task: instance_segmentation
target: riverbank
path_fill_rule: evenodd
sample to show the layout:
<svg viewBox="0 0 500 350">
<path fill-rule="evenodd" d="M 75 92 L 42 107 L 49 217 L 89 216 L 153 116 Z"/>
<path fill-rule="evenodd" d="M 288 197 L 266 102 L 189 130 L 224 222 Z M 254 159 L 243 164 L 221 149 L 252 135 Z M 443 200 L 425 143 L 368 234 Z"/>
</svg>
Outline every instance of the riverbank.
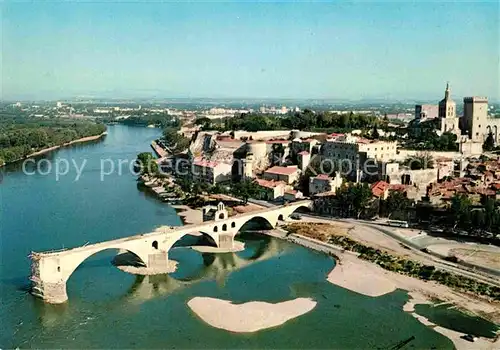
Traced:
<svg viewBox="0 0 500 350">
<path fill-rule="evenodd" d="M 107 131 L 104 131 L 104 132 L 98 135 L 90 136 L 70 141 L 71 142 L 64 143 L 64 144 L 51 147 L 29 154 L 26 158 L 28 158 L 36 156 L 47 153 L 51 151 L 56 150 L 60 148 L 69 146 L 75 144 L 79 143 L 83 143 L 97 140 L 107 135 Z"/>
<path fill-rule="evenodd" d="M 107 131 L 104 131 L 104 132 L 98 135 L 90 136 L 70 141 L 63 144 L 50 147 L 31 153 L 30 154 L 26 156 L 7 163 L 0 164 L 0 167 L 18 162 L 27 159 L 37 156 L 41 155 L 57 150 L 61 148 L 70 146 L 79 143 L 83 143 L 97 140 L 107 135 Z"/>
<path fill-rule="evenodd" d="M 436 300 L 452 304 L 457 308 L 469 314 L 486 319 L 496 324 L 500 324 L 500 303 L 489 298 L 483 297 L 469 293 L 464 293 L 433 281 L 426 281 L 402 274 L 387 270 L 374 263 L 360 258 L 359 254 L 329 243 L 305 236 L 310 229 L 317 235 L 327 235 L 324 229 L 320 231 L 316 226 L 314 229 L 308 228 L 306 224 L 295 225 L 293 233 L 288 235 L 286 239 L 290 241 L 318 251 L 333 255 L 337 258 L 337 265 L 328 275 L 327 280 L 332 283 L 341 287 L 366 296 L 377 297 L 391 292 L 397 289 L 402 289 L 409 292 L 410 299 L 403 307 L 403 311 L 411 313 L 417 320 L 433 328 L 438 332 L 450 338 L 458 349 L 471 349 L 471 343 L 461 338 L 464 334 L 453 330 L 438 326 L 430 322 L 424 317 L 415 313 L 413 308 L 417 304 L 431 304 Z M 494 340 L 480 338 L 477 342 L 481 349 L 498 348 L 500 342 L 498 335 Z M 336 227 L 332 230 L 338 233 L 345 231 L 345 227 Z"/>
</svg>

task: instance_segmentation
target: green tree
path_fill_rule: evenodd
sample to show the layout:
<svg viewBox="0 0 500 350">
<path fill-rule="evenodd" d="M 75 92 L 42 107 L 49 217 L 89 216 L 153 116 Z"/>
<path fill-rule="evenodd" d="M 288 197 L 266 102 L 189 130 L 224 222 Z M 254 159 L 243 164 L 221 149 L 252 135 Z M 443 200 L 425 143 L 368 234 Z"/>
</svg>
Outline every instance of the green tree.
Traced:
<svg viewBox="0 0 500 350">
<path fill-rule="evenodd" d="M 433 168 L 434 166 L 434 160 L 432 156 L 429 152 L 420 152 L 415 155 L 416 156 L 411 156 L 405 159 L 405 165 L 409 166 L 411 170 L 416 170 Z"/>
<path fill-rule="evenodd" d="M 359 218 L 362 212 L 366 207 L 372 197 L 372 193 L 370 187 L 367 183 L 357 183 L 356 185 L 349 187 L 352 193 L 353 201 L 353 206 L 356 212 L 356 217 Z"/>
<path fill-rule="evenodd" d="M 239 182 L 234 183 L 232 187 L 232 193 L 237 197 L 243 199 L 244 203 L 248 203 L 249 198 L 257 196 L 260 190 L 260 188 L 255 179 L 246 179 Z"/>
<path fill-rule="evenodd" d="M 500 215 L 497 208 L 496 209 L 496 204 L 495 200 L 491 198 L 487 198 L 484 202 L 484 227 L 487 231 L 491 231 L 492 229 L 493 228 L 497 228 L 500 223 Z"/>
<path fill-rule="evenodd" d="M 169 149 L 171 153 L 175 154 L 180 153 L 186 150 L 189 146 L 190 140 L 179 133 L 179 129 L 172 127 L 168 127 L 163 130 L 163 139 L 166 145 Z"/>
<path fill-rule="evenodd" d="M 144 152 L 139 154 L 138 155 L 135 164 L 135 171 L 139 171 L 140 169 L 140 174 L 156 174 L 159 172 L 159 168 L 155 158 L 153 156 L 151 152 Z"/>
<path fill-rule="evenodd" d="M 472 202 L 466 195 L 462 194 L 458 194 L 452 197 L 450 209 L 451 212 L 451 216 L 454 226 L 466 227 L 470 227 Z"/>
<path fill-rule="evenodd" d="M 484 143 L 483 144 L 483 150 L 488 151 L 492 151 L 495 147 L 494 137 L 492 132 L 490 131 Z"/>
<path fill-rule="evenodd" d="M 371 135 L 372 138 L 374 139 L 378 139 L 380 137 L 377 127 L 377 125 L 374 125 Z"/>
<path fill-rule="evenodd" d="M 337 191 L 336 196 L 337 200 L 340 205 L 341 215 L 345 217 L 353 215 L 359 218 L 363 211 L 366 207 L 370 201 L 372 197 L 372 193 L 370 187 L 367 183 L 357 183 L 349 185 L 345 184 Z"/>
<path fill-rule="evenodd" d="M 176 179 L 176 183 L 185 194 L 189 196 L 192 193 L 193 183 L 189 178 L 185 177 L 179 177 Z"/>
<path fill-rule="evenodd" d="M 412 204 L 411 200 L 407 198 L 405 194 L 399 191 L 391 191 L 386 201 L 386 205 L 390 216 L 394 215 L 403 214 L 404 217 L 408 216 L 404 214 L 411 205 Z"/>
</svg>

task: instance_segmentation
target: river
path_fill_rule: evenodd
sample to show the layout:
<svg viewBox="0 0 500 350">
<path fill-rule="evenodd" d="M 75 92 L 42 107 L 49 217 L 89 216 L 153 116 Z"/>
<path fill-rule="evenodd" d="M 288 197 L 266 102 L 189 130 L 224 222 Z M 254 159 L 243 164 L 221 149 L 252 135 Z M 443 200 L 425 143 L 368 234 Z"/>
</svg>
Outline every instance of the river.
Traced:
<svg viewBox="0 0 500 350">
<path fill-rule="evenodd" d="M 172 275 L 136 276 L 125 273 L 110 264 L 113 253 L 108 251 L 97 254 L 85 261 L 69 279 L 67 287 L 69 301 L 61 305 L 48 305 L 29 294 L 30 252 L 77 246 L 150 231 L 161 225 L 182 225 L 174 209 L 138 190 L 135 179 L 124 166 L 122 171 L 109 172 L 112 161 L 117 166 L 119 159 L 131 161 L 140 151 L 150 151 L 149 142 L 160 135 L 158 129 L 108 126 L 108 135 L 101 141 L 68 147 L 46 155 L 42 172 L 54 167 L 62 159 L 74 160 L 78 166 L 86 159 L 84 170 L 76 182 L 78 172 L 73 168 L 57 180 L 54 173 L 25 175 L 18 164 L 3 168 L 1 188 L 1 267 L 0 348 L 243 348 L 387 348 L 414 335 L 412 346 L 419 348 L 454 348 L 451 341 L 401 310 L 408 298 L 407 292 L 401 290 L 376 298 L 363 296 L 326 282 L 326 275 L 336 264 L 332 258 L 314 251 L 269 237 L 246 235 L 239 237 L 247 243 L 245 251 L 237 254 L 203 254 L 184 248 L 175 248 L 169 256 L 179 261 L 178 270 Z M 238 303 L 252 301 L 278 302 L 299 297 L 311 297 L 319 303 L 312 311 L 279 327 L 250 334 L 237 334 L 214 328 L 206 324 L 193 313 L 186 304 L 192 297 L 206 296 L 230 300 Z M 106 175 L 101 179 L 101 161 L 106 165 Z"/>
</svg>

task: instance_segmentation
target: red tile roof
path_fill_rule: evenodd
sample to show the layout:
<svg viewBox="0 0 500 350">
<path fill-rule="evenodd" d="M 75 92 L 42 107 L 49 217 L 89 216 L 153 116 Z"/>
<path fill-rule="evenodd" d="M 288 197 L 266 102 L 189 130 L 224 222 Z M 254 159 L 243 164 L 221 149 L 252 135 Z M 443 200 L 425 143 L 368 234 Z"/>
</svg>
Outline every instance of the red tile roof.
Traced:
<svg viewBox="0 0 500 350">
<path fill-rule="evenodd" d="M 491 188 L 492 188 L 496 190 L 500 190 L 500 183 L 493 183 L 492 185 L 491 183 Z"/>
<path fill-rule="evenodd" d="M 265 171 L 265 173 L 275 174 L 282 175 L 290 175 L 295 173 L 298 171 L 297 167 L 293 166 L 289 167 L 273 166 L 275 167 L 270 168 Z"/>
<path fill-rule="evenodd" d="M 324 180 L 330 180 L 331 178 L 326 174 L 319 174 L 321 175 L 317 175 L 316 177 L 313 177 L 313 179 Z"/>
<path fill-rule="evenodd" d="M 408 190 L 408 185 L 398 184 L 390 184 L 389 186 L 389 190 L 393 191 L 404 192 Z"/>
<path fill-rule="evenodd" d="M 215 167 L 220 164 L 218 162 L 201 159 L 195 159 L 193 163 L 193 164 L 198 166 L 203 167 L 215 168 Z"/>
<path fill-rule="evenodd" d="M 269 188 L 274 188 L 280 185 L 285 185 L 285 183 L 281 181 L 277 181 L 261 179 L 257 178 L 256 181 L 257 182 L 259 186 Z"/>
<path fill-rule="evenodd" d="M 384 192 L 388 190 L 389 186 L 389 185 L 387 182 L 383 181 L 379 181 L 373 184 L 372 183 L 371 189 L 373 196 L 377 197 L 381 197 L 384 193 Z"/>
</svg>

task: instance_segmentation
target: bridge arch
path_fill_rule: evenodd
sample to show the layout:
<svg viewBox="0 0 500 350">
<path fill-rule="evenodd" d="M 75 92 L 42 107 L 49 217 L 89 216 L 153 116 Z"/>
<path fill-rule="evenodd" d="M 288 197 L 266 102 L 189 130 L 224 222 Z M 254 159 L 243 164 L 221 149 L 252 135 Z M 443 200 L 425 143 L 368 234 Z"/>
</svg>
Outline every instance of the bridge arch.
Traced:
<svg viewBox="0 0 500 350">
<path fill-rule="evenodd" d="M 249 217 L 245 220 L 243 220 L 236 225 L 234 231 L 234 235 L 238 234 L 244 226 L 252 222 L 252 221 L 257 222 L 263 223 L 269 227 L 271 228 L 275 228 L 276 224 L 276 219 L 274 219 L 275 214 L 272 215 L 274 217 L 270 218 L 269 219 L 270 214 L 266 215 L 257 215 Z"/>
<path fill-rule="evenodd" d="M 86 254 L 79 255 L 77 260 L 73 255 L 71 259 L 61 259 L 60 264 L 58 267 L 63 281 L 67 281 L 76 270 L 86 261 L 93 256 L 102 252 L 110 250 L 120 251 L 121 250 L 128 252 L 132 256 L 136 258 L 132 263 L 135 265 L 139 265 L 146 266 L 148 262 L 148 254 L 144 254 L 144 252 L 131 248 L 131 249 L 120 247 L 107 247 L 92 251 L 90 253 Z M 151 246 L 152 249 L 155 249 L 153 245 L 156 242 L 156 246 L 158 246 L 158 241 L 154 241 Z"/>
</svg>

